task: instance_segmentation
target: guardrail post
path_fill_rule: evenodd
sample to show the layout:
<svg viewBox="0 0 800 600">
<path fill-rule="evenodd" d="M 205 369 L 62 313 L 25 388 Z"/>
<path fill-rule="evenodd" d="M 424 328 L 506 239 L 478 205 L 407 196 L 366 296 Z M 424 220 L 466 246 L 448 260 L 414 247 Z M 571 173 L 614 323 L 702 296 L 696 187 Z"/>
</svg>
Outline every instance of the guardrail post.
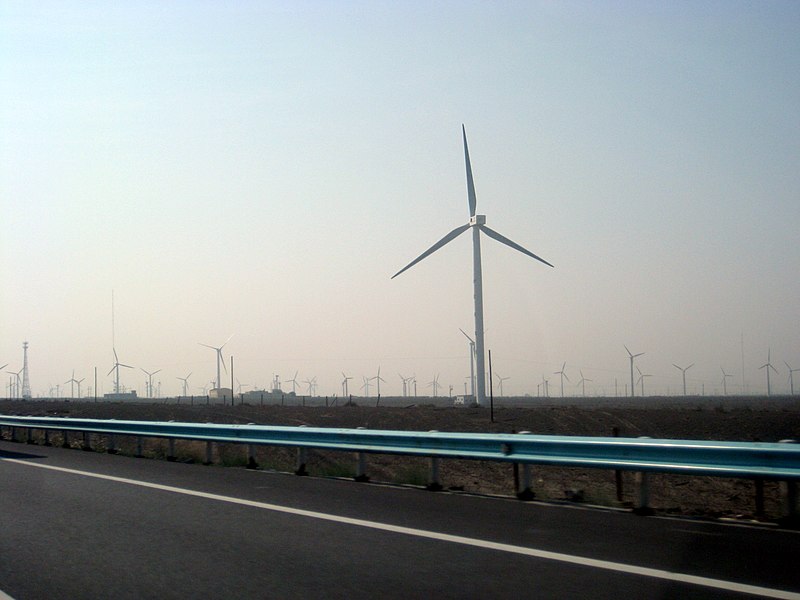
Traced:
<svg viewBox="0 0 800 600">
<path fill-rule="evenodd" d="M 780 483 L 781 491 L 783 499 L 784 509 L 784 514 L 781 519 L 781 523 L 788 526 L 795 527 L 800 526 L 800 506 L 798 506 L 798 485 L 796 480 L 785 480 Z M 779 443 L 796 443 L 795 439 L 783 439 Z"/>
<path fill-rule="evenodd" d="M 430 457 L 430 475 L 429 482 L 426 486 L 427 491 L 438 491 L 442 490 L 442 486 L 440 482 L 439 467 L 440 461 L 440 457 Z M 436 433 L 438 430 L 429 430 L 429 433 Z"/>
<path fill-rule="evenodd" d="M 213 442 L 209 439 L 206 443 L 206 459 L 203 465 L 211 465 L 213 461 Z"/>
<path fill-rule="evenodd" d="M 69 431 L 67 430 L 63 430 L 63 436 L 62 447 L 64 448 L 68 448 L 70 447 L 69 438 Z"/>
<path fill-rule="evenodd" d="M 430 462 L 430 480 L 426 488 L 429 491 L 442 491 L 442 486 L 440 482 L 439 467 L 440 461 L 440 457 L 431 457 Z"/>
<path fill-rule="evenodd" d="M 49 429 L 45 429 L 44 432 L 44 446 L 51 446 L 51 444 L 49 438 Z"/>
<path fill-rule="evenodd" d="M 175 453 L 175 438 L 168 438 L 168 452 L 167 461 L 173 462 L 176 460 Z"/>
<path fill-rule="evenodd" d="M 634 514 L 647 516 L 655 514 L 649 503 L 650 497 L 649 475 L 646 471 L 641 471 L 636 473 L 635 477 L 637 502 L 633 510 Z M 640 436 L 640 439 L 650 439 L 649 436 Z"/>
<path fill-rule="evenodd" d="M 141 459 L 144 455 L 143 454 L 143 440 L 142 436 L 137 436 L 137 450 L 136 457 Z"/>
<path fill-rule="evenodd" d="M 33 428 L 27 428 L 27 436 L 26 443 L 29 444 L 34 444 L 33 435 Z"/>
<path fill-rule="evenodd" d="M 764 480 L 760 478 L 753 479 L 755 490 L 755 515 L 758 520 L 765 516 L 764 493 Z"/>
<path fill-rule="evenodd" d="M 19 441 L 17 438 L 17 428 L 12 426 L 11 429 L 11 442 L 15 442 L 15 443 Z"/>
<path fill-rule="evenodd" d="M 108 438 L 107 447 L 107 452 L 110 454 L 116 454 L 117 452 L 115 445 L 115 437 L 113 434 L 109 434 L 107 440 Z"/>
<path fill-rule="evenodd" d="M 258 464 L 255 458 L 255 444 L 248 444 L 248 460 L 247 469 L 258 469 Z"/>
<path fill-rule="evenodd" d="M 356 455 L 357 457 L 356 476 L 355 474 L 354 480 L 360 482 L 368 482 L 369 478 L 366 474 L 366 456 L 364 452 L 359 451 Z M 360 430 L 365 430 L 365 427 L 356 427 Z"/>
<path fill-rule="evenodd" d="M 522 463 L 522 468 L 521 479 L 519 476 L 519 464 L 514 462 L 516 479 L 518 485 L 515 492 L 518 499 L 526 501 L 534 499 L 534 493 L 532 489 L 531 476 L 531 465 L 528 463 Z M 518 435 L 523 435 L 530 434 L 530 431 L 521 431 Z"/>
<path fill-rule="evenodd" d="M 307 456 L 306 447 L 297 447 L 297 456 L 295 474 L 299 476 L 305 476 L 309 474 L 306 468 Z"/>
<path fill-rule="evenodd" d="M 81 449 L 85 451 L 91 451 L 92 449 L 90 441 L 90 434 L 84 430 L 83 435 L 83 440 L 82 444 Z"/>
</svg>

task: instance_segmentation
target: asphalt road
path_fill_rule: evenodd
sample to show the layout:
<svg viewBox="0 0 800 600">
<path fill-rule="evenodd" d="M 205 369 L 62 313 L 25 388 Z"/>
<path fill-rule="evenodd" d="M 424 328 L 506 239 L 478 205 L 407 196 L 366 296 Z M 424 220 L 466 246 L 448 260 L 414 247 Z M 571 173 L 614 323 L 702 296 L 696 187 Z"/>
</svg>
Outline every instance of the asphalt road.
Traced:
<svg viewBox="0 0 800 600">
<path fill-rule="evenodd" d="M 624 512 L 539 504 L 257 471 L 172 463 L 0 441 L 0 592 L 18 600 L 57 598 L 514 598 L 728 598 L 771 597 L 800 599 L 800 532 L 680 519 L 640 517 Z"/>
</svg>

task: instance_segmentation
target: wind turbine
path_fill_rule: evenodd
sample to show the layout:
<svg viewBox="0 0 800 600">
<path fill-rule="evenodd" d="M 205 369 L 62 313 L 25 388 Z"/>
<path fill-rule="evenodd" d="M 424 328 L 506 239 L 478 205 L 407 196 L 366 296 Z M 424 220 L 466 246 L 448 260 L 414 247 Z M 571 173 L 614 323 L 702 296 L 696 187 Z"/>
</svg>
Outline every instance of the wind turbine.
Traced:
<svg viewBox="0 0 800 600">
<path fill-rule="evenodd" d="M 439 388 L 442 385 L 438 383 L 439 374 L 437 374 L 432 381 L 427 384 L 427 387 L 432 387 L 433 389 L 433 398 L 437 397 Z"/>
<path fill-rule="evenodd" d="M 410 378 L 405 377 L 401 374 L 399 372 L 398 375 L 401 379 L 402 380 L 403 392 L 403 397 L 407 397 L 408 393 L 408 382 L 412 379 Z"/>
<path fill-rule="evenodd" d="M 307 384 L 308 388 L 308 394 L 309 396 L 313 396 L 315 387 L 316 387 L 316 377 L 312 377 L 312 378 L 304 380 L 303 382 Z"/>
<path fill-rule="evenodd" d="M 369 378 L 365 376 L 362 376 L 362 378 L 363 382 L 361 387 L 359 388 L 365 390 L 365 397 L 369 398 L 370 382 L 372 378 Z"/>
<path fill-rule="evenodd" d="M 82 380 L 78 380 L 75 382 L 78 388 L 78 397 L 80 400 L 81 396 L 81 383 L 86 379 L 84 378 L 80 379 Z"/>
<path fill-rule="evenodd" d="M 589 382 L 593 381 L 590 379 L 586 379 L 583 375 L 582 370 L 578 370 L 581 376 L 581 378 L 577 385 L 581 385 L 582 387 L 582 394 L 584 398 L 585 396 L 585 382 Z"/>
<path fill-rule="evenodd" d="M 510 376 L 502 377 L 499 374 L 495 373 L 495 375 L 498 379 L 499 385 L 499 393 L 500 397 L 503 397 L 503 382 L 506 380 L 510 379 Z"/>
<path fill-rule="evenodd" d="M 721 370 L 723 375 L 722 384 L 723 382 L 723 392 L 726 397 L 727 395 L 727 387 L 726 382 L 727 378 L 732 377 L 732 375 L 727 374 L 721 366 Z"/>
<path fill-rule="evenodd" d="M 8 371 L 6 372 L 14 376 L 16 380 L 16 384 L 12 385 L 12 395 L 15 399 L 19 395 L 19 391 L 21 388 L 21 380 L 20 375 L 24 369 L 20 369 L 18 372 L 14 372 Z"/>
<path fill-rule="evenodd" d="M 134 368 L 134 367 L 120 363 L 118 359 L 118 356 L 114 348 L 112 348 L 114 355 L 115 361 L 114 365 L 110 371 L 108 372 L 107 376 L 116 370 L 115 376 L 114 393 L 119 394 L 120 387 L 119 384 L 119 367 L 130 368 Z"/>
<path fill-rule="evenodd" d="M 380 383 L 382 380 L 385 384 L 385 380 L 380 376 L 380 366 L 379 366 L 377 371 L 377 375 L 376 376 L 372 378 L 376 381 L 377 389 L 377 394 L 379 398 L 380 396 Z"/>
<path fill-rule="evenodd" d="M 191 372 L 184 378 L 178 377 L 176 378 L 182 381 L 183 381 L 183 397 L 187 397 L 188 380 L 192 373 Z"/>
<path fill-rule="evenodd" d="M 512 241 L 486 226 L 486 216 L 476 214 L 476 196 L 465 130 L 462 124 L 462 132 L 465 158 L 469 212 L 470 216 L 469 222 L 454 229 L 422 254 L 394 275 L 392 279 L 422 260 L 466 231 L 472 228 L 474 303 L 476 358 L 477 365 L 476 402 L 479 406 L 486 401 L 485 365 L 485 354 L 483 314 L 482 268 L 481 261 L 480 236 L 481 232 L 498 241 L 549 266 L 553 265 Z"/>
<path fill-rule="evenodd" d="M 566 377 L 567 381 L 570 381 L 568 377 L 565 372 L 565 368 L 566 362 L 564 362 L 560 371 L 554 372 L 554 374 L 559 374 L 561 378 L 561 396 L 563 399 L 564 395 L 564 380 Z"/>
<path fill-rule="evenodd" d="M 348 381 L 352 379 L 354 377 L 348 376 L 343 372 L 342 371 L 343 378 L 342 383 L 343 397 L 346 397 L 345 398 L 349 396 L 348 389 Z"/>
<path fill-rule="evenodd" d="M 624 346 L 629 355 L 630 359 L 631 384 L 631 397 L 635 397 L 634 376 L 633 370 L 634 368 L 634 359 L 644 354 L 642 351 L 642 353 L 632 354 L 628 348 Z"/>
<path fill-rule="evenodd" d="M 793 379 L 793 373 L 799 371 L 800 371 L 800 369 L 792 369 L 792 367 L 787 363 L 789 362 L 784 361 L 784 365 L 785 363 L 789 372 L 790 395 L 794 396 Z"/>
<path fill-rule="evenodd" d="M 641 383 L 641 396 L 644 397 L 644 380 L 646 377 L 653 376 L 650 374 L 645 374 L 637 367 L 637 371 L 638 371 L 640 376 L 637 382 L 637 383 Z"/>
<path fill-rule="evenodd" d="M 759 369 L 766 369 L 767 387 L 767 392 L 768 398 L 771 394 L 770 379 L 770 374 L 769 370 L 770 368 L 777 373 L 778 373 L 777 369 L 771 365 L 770 359 L 771 349 L 768 348 L 768 360 L 766 364 L 762 365 Z"/>
<path fill-rule="evenodd" d="M 683 368 L 673 363 L 673 366 L 682 372 L 683 382 L 683 395 L 685 396 L 687 395 L 686 386 L 686 371 L 687 371 L 695 364 L 693 363 L 687 367 Z"/>
<path fill-rule="evenodd" d="M 286 381 L 292 383 L 292 393 L 296 395 L 296 385 L 298 384 L 297 377 L 299 371 L 296 371 L 293 378 Z"/>
<path fill-rule="evenodd" d="M 199 345 L 215 350 L 217 355 L 217 371 L 216 388 L 220 390 L 222 386 L 221 381 L 220 363 L 227 374 L 227 368 L 225 365 L 224 358 L 222 354 L 222 349 L 230 340 L 233 336 L 233 333 L 220 347 L 216 347 L 200 343 Z"/>
<path fill-rule="evenodd" d="M 142 368 L 139 368 L 148 375 L 148 383 L 147 387 L 148 391 L 148 397 L 151 398 L 153 397 L 153 390 L 152 377 L 156 374 L 161 371 L 160 369 L 153 372 L 152 373 L 147 371 Z"/>
<path fill-rule="evenodd" d="M 77 381 L 74 377 L 74 369 L 72 372 L 72 378 L 63 383 L 65 384 L 70 383 L 71 385 L 71 398 L 74 398 L 74 385 Z"/>
<path fill-rule="evenodd" d="M 475 341 L 465 332 L 459 328 L 462 334 L 469 340 L 470 356 L 470 377 L 471 393 L 474 399 L 476 386 L 475 383 L 475 367 L 476 345 Z"/>
</svg>

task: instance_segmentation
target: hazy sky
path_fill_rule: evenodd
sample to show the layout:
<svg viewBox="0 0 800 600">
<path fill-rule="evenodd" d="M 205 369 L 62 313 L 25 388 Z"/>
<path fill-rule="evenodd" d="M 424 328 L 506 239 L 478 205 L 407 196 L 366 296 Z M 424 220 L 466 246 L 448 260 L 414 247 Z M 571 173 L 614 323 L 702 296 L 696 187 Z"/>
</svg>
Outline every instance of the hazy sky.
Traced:
<svg viewBox="0 0 800 600">
<path fill-rule="evenodd" d="M 145 395 L 144 370 L 161 369 L 162 394 L 177 394 L 187 373 L 195 395 L 217 374 L 214 352 L 198 344 L 226 345 L 240 383 L 269 388 L 272 377 L 318 378 L 318 395 L 341 394 L 342 371 L 352 377 L 351 394 L 381 366 L 382 394 L 401 394 L 400 374 L 417 377 L 420 396 L 437 373 L 446 393 L 464 393 L 470 350 L 458 328 L 474 333 L 471 235 L 463 236 L 392 281 L 389 277 L 468 217 L 461 124 L 466 125 L 478 202 L 488 225 L 556 265 L 553 270 L 486 237 L 483 243 L 486 343 L 507 395 L 535 394 L 544 375 L 554 396 L 561 393 L 557 372 L 566 360 L 565 394 L 577 394 L 582 370 L 588 394 L 613 394 L 629 381 L 628 345 L 646 375 L 645 394 L 682 392 L 679 366 L 696 365 L 686 373 L 689 392 L 721 393 L 724 367 L 730 391 L 742 390 L 742 336 L 747 389 L 765 390 L 764 364 L 771 347 L 774 393 L 788 391 L 788 364 L 800 369 L 800 5 L 796 2 L 244 2 L 0 2 L 0 20 L 0 364 L 14 371 L 22 368 L 22 342 L 28 340 L 31 389 L 36 397 L 76 375 L 86 392 L 97 366 L 100 392 L 112 392 L 112 288 L 115 296 L 115 345 L 121 361 L 137 368 L 121 372 L 121 383 Z"/>
</svg>

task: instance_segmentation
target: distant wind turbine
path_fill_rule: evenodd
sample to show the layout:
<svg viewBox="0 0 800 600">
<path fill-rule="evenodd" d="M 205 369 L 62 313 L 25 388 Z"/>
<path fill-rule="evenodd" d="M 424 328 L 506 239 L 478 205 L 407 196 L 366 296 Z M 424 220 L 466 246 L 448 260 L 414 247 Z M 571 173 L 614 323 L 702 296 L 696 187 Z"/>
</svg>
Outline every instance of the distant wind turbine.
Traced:
<svg viewBox="0 0 800 600">
<path fill-rule="evenodd" d="M 721 366 L 721 370 L 723 375 L 722 384 L 723 382 L 723 393 L 726 397 L 727 393 L 727 387 L 726 382 L 727 378 L 732 377 L 732 375 L 727 374 Z"/>
<path fill-rule="evenodd" d="M 292 383 L 292 393 L 296 395 L 296 387 L 298 383 L 297 378 L 299 371 L 296 370 L 296 371 L 292 379 L 286 380 L 291 383 Z"/>
<path fill-rule="evenodd" d="M 694 363 L 691 364 L 687 367 L 683 368 L 673 363 L 674 367 L 682 372 L 683 382 L 683 395 L 685 396 L 687 395 L 686 384 L 686 371 L 688 371 L 693 365 L 694 367 Z"/>
<path fill-rule="evenodd" d="M 503 397 L 503 382 L 506 380 L 510 379 L 510 376 L 502 377 L 499 374 L 495 373 L 495 375 L 498 379 L 499 385 L 499 393 L 500 397 Z"/>
<path fill-rule="evenodd" d="M 789 372 L 790 395 L 794 396 L 793 379 L 793 373 L 799 371 L 800 371 L 800 369 L 792 369 L 792 367 L 787 363 L 789 362 L 783 361 L 786 365 Z"/>
<path fill-rule="evenodd" d="M 342 384 L 343 395 L 344 397 L 348 397 L 349 396 L 348 389 L 348 381 L 352 379 L 352 377 L 351 376 L 347 376 L 343 371 L 342 373 L 343 377 Z"/>
<path fill-rule="evenodd" d="M 392 278 L 397 276 L 451 241 L 467 230 L 472 229 L 473 251 L 473 268 L 474 302 L 476 357 L 477 366 L 476 401 L 478 405 L 484 404 L 486 399 L 485 364 L 485 355 L 483 311 L 482 271 L 480 243 L 480 232 L 549 266 L 553 265 L 519 245 L 486 226 L 486 216 L 476 214 L 476 196 L 465 130 L 462 124 L 462 131 L 466 168 L 468 200 L 470 219 L 468 223 L 454 229 L 417 258 L 395 274 Z"/>
<path fill-rule="evenodd" d="M 119 377 L 119 367 L 130 368 L 135 368 L 125 364 L 119 363 L 118 356 L 114 348 L 112 348 L 114 355 L 115 361 L 114 365 L 107 375 L 110 375 L 111 373 L 116 371 L 115 376 L 114 391 L 115 395 L 120 393 Z"/>
<path fill-rule="evenodd" d="M 635 354 L 631 353 L 627 346 L 624 346 L 629 355 L 630 359 L 630 364 L 631 386 L 631 397 L 635 396 L 634 377 L 634 359 L 644 354 L 644 352 Z"/>
<path fill-rule="evenodd" d="M 585 378 L 581 370 L 579 370 L 581 377 L 580 381 L 576 384 L 582 386 L 582 394 L 584 398 L 586 396 L 585 391 L 585 382 L 590 382 L 593 380 Z"/>
<path fill-rule="evenodd" d="M 148 384 L 147 382 L 148 397 L 151 398 L 153 397 L 153 386 L 152 379 L 154 375 L 161 371 L 160 369 L 153 372 L 149 372 L 144 369 L 140 367 L 141 370 L 148 375 Z"/>
<path fill-rule="evenodd" d="M 365 397 L 369 398 L 370 382 L 372 378 L 369 378 L 365 376 L 362 376 L 362 378 L 363 382 L 361 387 L 359 388 L 365 390 Z"/>
<path fill-rule="evenodd" d="M 567 381 L 570 381 L 568 377 L 565 372 L 565 368 L 566 362 L 564 362 L 562 366 L 562 370 L 554 372 L 554 374 L 559 374 L 561 379 L 561 396 L 563 399 L 564 395 L 564 380 L 566 377 Z"/>
<path fill-rule="evenodd" d="M 402 381 L 403 397 L 407 397 L 408 395 L 408 386 L 409 380 L 410 382 L 412 378 L 403 376 L 402 374 L 398 373 L 398 375 L 401 379 Z"/>
<path fill-rule="evenodd" d="M 230 340 L 233 336 L 233 333 L 220 347 L 216 347 L 200 343 L 199 345 L 215 350 L 217 355 L 217 368 L 216 389 L 221 389 L 222 385 L 221 378 L 220 363 L 227 374 L 227 368 L 225 365 L 224 358 L 222 354 L 222 349 Z"/>
<path fill-rule="evenodd" d="M 432 381 L 427 384 L 427 387 L 432 387 L 433 389 L 433 397 L 437 397 L 438 395 L 438 390 L 441 386 L 438 381 L 439 375 L 440 374 L 437 374 Z"/>
<path fill-rule="evenodd" d="M 71 398 L 74 398 L 74 385 L 77 381 L 74 376 L 74 369 L 72 372 L 72 378 L 64 382 L 64 384 L 69 383 L 71 384 Z"/>
<path fill-rule="evenodd" d="M 475 341 L 462 329 L 459 328 L 462 334 L 469 340 L 470 362 L 470 390 L 474 399 L 475 395 L 476 384 L 475 381 L 475 367 L 476 345 Z"/>
<path fill-rule="evenodd" d="M 767 388 L 767 392 L 768 398 L 771 394 L 770 377 L 770 368 L 778 374 L 777 369 L 771 365 L 771 359 L 770 357 L 771 353 L 771 349 L 768 348 L 768 360 L 766 364 L 762 365 L 759 369 L 766 369 Z"/>
<path fill-rule="evenodd" d="M 644 379 L 647 377 L 653 376 L 651 374 L 647 374 L 643 373 L 642 372 L 637 365 L 637 372 L 638 370 L 640 376 L 637 382 L 641 384 L 641 396 L 644 397 Z"/>
<path fill-rule="evenodd" d="M 379 366 L 377 371 L 377 375 L 376 376 L 372 378 L 376 381 L 377 389 L 377 394 L 379 398 L 381 394 L 380 389 L 380 383 L 382 380 L 385 384 L 385 380 L 380 376 L 380 366 Z"/>
<path fill-rule="evenodd" d="M 184 378 L 178 377 L 176 378 L 182 381 L 183 381 L 183 397 L 187 397 L 188 380 L 192 373 L 191 372 Z"/>
</svg>

